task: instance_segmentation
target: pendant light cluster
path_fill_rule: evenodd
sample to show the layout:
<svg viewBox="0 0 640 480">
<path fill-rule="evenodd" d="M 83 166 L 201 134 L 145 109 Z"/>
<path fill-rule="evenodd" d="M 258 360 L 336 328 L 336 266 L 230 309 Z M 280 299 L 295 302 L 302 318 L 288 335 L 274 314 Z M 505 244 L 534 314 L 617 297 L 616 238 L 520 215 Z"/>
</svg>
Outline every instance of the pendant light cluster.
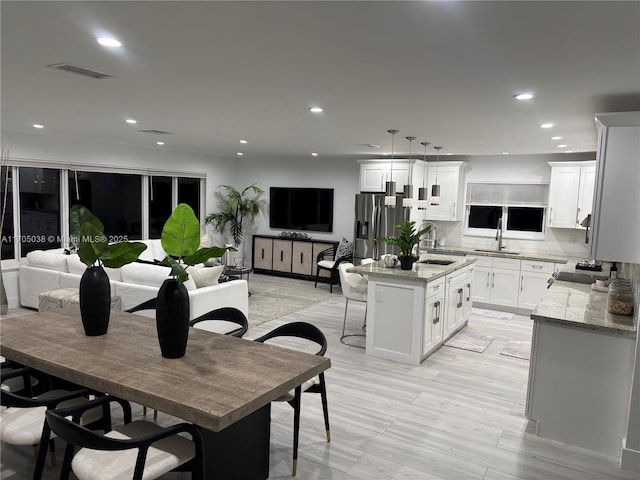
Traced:
<svg viewBox="0 0 640 480">
<path fill-rule="evenodd" d="M 437 152 L 435 172 L 435 182 L 432 186 L 431 199 L 431 205 L 436 206 L 440 204 L 440 186 L 437 179 L 438 165 L 439 156 L 440 150 L 444 147 L 440 146 L 436 146 L 432 148 L 434 148 Z"/>
<path fill-rule="evenodd" d="M 389 181 L 386 182 L 385 187 L 385 206 L 396 206 L 396 185 L 393 179 L 393 170 L 394 148 L 394 142 L 395 134 L 400 131 L 393 129 L 387 131 L 392 135 L 391 152 L 391 163 L 390 176 Z"/>
<path fill-rule="evenodd" d="M 413 186 L 410 184 L 405 184 L 403 190 L 403 195 L 402 206 L 405 208 L 413 208 Z M 416 139 L 416 136 L 408 136 L 404 137 L 409 141 L 409 157 L 411 160 L 412 145 L 412 141 Z"/>
<path fill-rule="evenodd" d="M 428 190 L 426 184 L 427 177 L 425 169 L 427 161 L 426 160 L 426 155 L 427 147 L 432 142 L 420 142 L 424 146 L 423 163 L 423 186 L 419 188 L 418 195 L 418 210 L 426 210 L 428 203 Z"/>
</svg>

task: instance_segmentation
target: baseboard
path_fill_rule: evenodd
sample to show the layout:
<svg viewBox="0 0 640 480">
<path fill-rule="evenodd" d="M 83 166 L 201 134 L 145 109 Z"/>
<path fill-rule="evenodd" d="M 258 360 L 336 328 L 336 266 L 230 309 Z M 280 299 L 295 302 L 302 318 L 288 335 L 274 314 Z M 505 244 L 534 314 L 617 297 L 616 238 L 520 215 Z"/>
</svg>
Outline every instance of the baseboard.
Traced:
<svg viewBox="0 0 640 480">
<path fill-rule="evenodd" d="M 626 448 L 626 439 L 623 439 L 622 444 L 622 450 L 620 464 L 621 469 L 624 470 L 640 473 L 640 451 Z"/>
</svg>

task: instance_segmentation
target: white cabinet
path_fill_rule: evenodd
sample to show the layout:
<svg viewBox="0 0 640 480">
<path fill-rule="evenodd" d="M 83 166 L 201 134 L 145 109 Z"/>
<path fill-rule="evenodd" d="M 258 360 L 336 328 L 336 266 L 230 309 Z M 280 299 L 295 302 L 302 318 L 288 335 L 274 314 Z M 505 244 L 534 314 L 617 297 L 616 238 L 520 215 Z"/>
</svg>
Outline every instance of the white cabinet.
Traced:
<svg viewBox="0 0 640 480">
<path fill-rule="evenodd" d="M 475 266 L 476 265 L 472 264 L 467 267 L 467 272 L 465 290 L 464 299 L 463 312 L 465 319 L 469 319 L 468 318 L 471 312 L 472 306 L 472 302 L 474 286 Z"/>
<path fill-rule="evenodd" d="M 552 169 L 551 173 L 549 195 L 549 227 L 562 228 L 581 228 L 580 223 L 587 215 L 591 213 L 594 189 L 595 169 L 595 160 L 585 162 L 548 162 Z"/>
<path fill-rule="evenodd" d="M 461 221 L 463 213 L 464 177 L 464 169 L 467 164 L 464 162 L 438 162 L 437 167 L 435 162 L 428 162 L 427 167 L 428 205 L 425 216 L 425 220 L 456 221 Z M 440 205 L 431 205 L 431 197 L 432 185 L 436 183 L 436 178 L 438 186 L 440 184 Z"/>
<path fill-rule="evenodd" d="M 385 182 L 393 180 L 396 184 L 396 189 L 397 193 L 402 193 L 402 189 L 405 184 L 411 184 L 417 180 L 414 177 L 414 165 L 417 160 L 407 159 L 394 159 L 393 162 L 390 160 L 359 160 L 360 168 L 360 191 L 380 193 L 385 191 Z"/>
<path fill-rule="evenodd" d="M 427 284 L 426 291 L 423 331 L 422 354 L 423 358 L 440 345 L 443 340 L 444 316 L 443 316 L 445 307 L 444 303 L 445 289 L 445 278 L 441 278 L 433 282 Z"/>
<path fill-rule="evenodd" d="M 548 282 L 554 272 L 554 264 L 549 262 L 545 262 L 526 260 L 521 261 L 520 289 L 518 299 L 518 307 L 526 309 L 534 309 L 537 305 L 541 297 L 547 292 Z"/>
<path fill-rule="evenodd" d="M 464 311 L 464 307 L 465 289 L 467 281 L 466 269 L 461 269 L 451 274 L 447 275 L 446 280 L 445 309 L 445 323 L 444 327 L 443 338 L 447 338 L 461 326 L 465 322 Z"/>
<path fill-rule="evenodd" d="M 473 264 L 474 268 L 472 300 L 476 302 L 485 303 L 489 303 L 491 290 L 491 257 L 477 257 L 475 263 Z"/>
<path fill-rule="evenodd" d="M 518 259 L 514 259 L 498 257 L 478 257 L 476 261 L 473 287 L 472 292 L 472 299 L 477 302 L 512 307 L 517 307 L 518 303 L 521 261 Z"/>
<path fill-rule="evenodd" d="M 598 131 L 596 186 L 590 238 L 590 257 L 599 260 L 640 264 L 640 208 L 640 134 L 640 112 L 599 114 L 596 116 Z"/>
</svg>

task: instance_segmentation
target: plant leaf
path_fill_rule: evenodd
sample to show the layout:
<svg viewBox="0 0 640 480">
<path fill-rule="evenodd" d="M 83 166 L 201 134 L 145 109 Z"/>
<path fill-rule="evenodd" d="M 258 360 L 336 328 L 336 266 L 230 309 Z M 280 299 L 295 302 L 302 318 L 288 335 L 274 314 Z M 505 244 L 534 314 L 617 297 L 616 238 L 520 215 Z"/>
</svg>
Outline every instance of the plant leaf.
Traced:
<svg viewBox="0 0 640 480">
<path fill-rule="evenodd" d="M 192 208 L 187 204 L 181 203 L 176 208 L 166 222 L 163 228 L 161 236 L 161 244 L 165 252 L 172 256 L 180 258 L 190 255 L 197 251 L 200 243 L 200 227 L 199 222 L 194 213 Z"/>
<path fill-rule="evenodd" d="M 238 251 L 232 247 L 220 247 L 214 246 L 200 249 L 193 254 L 189 256 L 183 257 L 183 262 L 188 265 L 194 265 L 198 263 L 202 263 L 206 261 L 210 258 L 214 258 L 221 257 L 227 250 Z"/>
<path fill-rule="evenodd" d="M 70 232 L 70 242 L 71 246 L 79 247 L 80 243 L 80 229 L 83 223 L 90 223 L 96 229 L 100 232 L 104 232 L 104 227 L 102 222 L 85 207 L 79 204 L 72 205 L 70 212 L 69 222 Z"/>
<path fill-rule="evenodd" d="M 114 244 L 108 245 L 109 257 L 103 261 L 104 267 L 118 268 L 135 261 L 139 256 L 147 247 L 147 245 L 141 242 L 120 242 Z"/>
<path fill-rule="evenodd" d="M 174 259 L 170 257 L 166 257 L 161 263 L 167 266 L 171 267 L 169 275 L 174 277 L 178 282 L 182 283 L 188 279 L 188 274 L 184 267 L 178 262 Z"/>
<path fill-rule="evenodd" d="M 92 223 L 86 222 L 80 226 L 79 233 L 78 254 L 81 261 L 90 268 L 97 260 L 105 261 L 104 260 L 109 258 L 108 243 L 107 239 L 102 230 L 97 229 Z"/>
</svg>

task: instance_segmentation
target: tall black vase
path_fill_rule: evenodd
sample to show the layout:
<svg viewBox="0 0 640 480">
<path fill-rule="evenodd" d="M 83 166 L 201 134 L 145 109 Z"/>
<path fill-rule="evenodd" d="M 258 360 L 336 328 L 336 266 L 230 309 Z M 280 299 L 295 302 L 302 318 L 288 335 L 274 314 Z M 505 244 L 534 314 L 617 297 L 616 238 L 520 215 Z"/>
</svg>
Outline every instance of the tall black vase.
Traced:
<svg viewBox="0 0 640 480">
<path fill-rule="evenodd" d="M 79 289 L 81 317 L 86 336 L 97 336 L 106 334 L 108 328 L 111 304 L 110 284 L 108 276 L 102 267 L 94 266 L 86 269 L 81 278 Z"/>
<path fill-rule="evenodd" d="M 171 278 L 164 281 L 158 292 L 156 307 L 156 319 L 158 335 L 162 356 L 166 358 L 180 358 L 185 354 L 188 337 L 189 327 L 189 298 L 187 288 L 175 279 Z"/>
</svg>

